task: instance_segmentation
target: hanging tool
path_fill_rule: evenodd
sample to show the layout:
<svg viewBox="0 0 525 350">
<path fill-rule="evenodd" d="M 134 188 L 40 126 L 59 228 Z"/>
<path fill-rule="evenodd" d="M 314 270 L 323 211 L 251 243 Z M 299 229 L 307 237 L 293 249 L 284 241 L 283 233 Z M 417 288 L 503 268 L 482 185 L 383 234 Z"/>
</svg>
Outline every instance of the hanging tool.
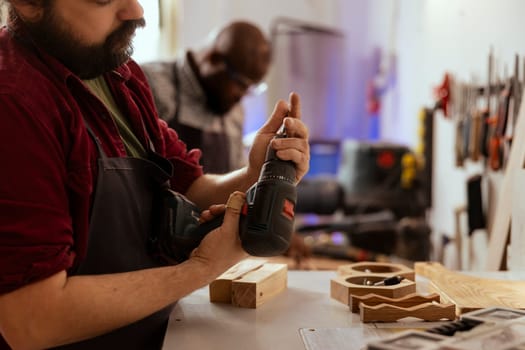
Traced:
<svg viewBox="0 0 525 350">
<path fill-rule="evenodd" d="M 489 164 L 491 169 L 495 171 L 502 169 L 503 165 L 503 142 L 505 141 L 505 137 L 508 121 L 510 100 L 512 95 L 512 79 L 507 79 L 504 87 L 499 96 L 497 113 L 495 117 L 495 122 L 493 133 L 490 139 L 489 152 Z"/>
<path fill-rule="evenodd" d="M 446 73 L 441 84 L 434 89 L 434 94 L 436 101 L 436 109 L 442 109 L 445 117 L 450 117 L 451 114 L 450 111 L 451 94 L 452 76 L 448 73 Z"/>
<path fill-rule="evenodd" d="M 521 97 L 521 90 L 519 76 L 519 56 L 517 53 L 515 56 L 514 72 L 513 75 L 510 79 L 510 95 L 508 98 L 508 120 L 501 146 L 502 160 L 502 167 L 505 167 L 511 147 L 520 105 Z"/>
<path fill-rule="evenodd" d="M 485 97 L 486 101 L 486 109 L 482 111 L 482 117 L 481 115 L 482 122 L 481 141 L 480 146 L 482 155 L 487 159 L 489 158 L 489 151 L 490 129 L 491 106 L 492 92 L 493 58 L 493 50 L 491 47 L 489 54 L 488 61 L 487 84 L 484 90 Z"/>
</svg>

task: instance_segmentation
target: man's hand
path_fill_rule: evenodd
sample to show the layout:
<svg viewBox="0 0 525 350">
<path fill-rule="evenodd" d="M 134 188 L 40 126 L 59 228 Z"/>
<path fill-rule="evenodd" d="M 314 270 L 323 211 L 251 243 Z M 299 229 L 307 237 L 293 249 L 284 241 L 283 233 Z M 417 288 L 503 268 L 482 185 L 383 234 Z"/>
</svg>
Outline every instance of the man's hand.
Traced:
<svg viewBox="0 0 525 350">
<path fill-rule="evenodd" d="M 198 261 L 204 264 L 209 272 L 216 277 L 241 260 L 249 255 L 242 248 L 239 236 L 239 220 L 242 206 L 245 202 L 245 193 L 237 191 L 231 194 L 225 207 L 224 217 L 222 225 L 216 229 L 207 234 L 196 249 L 191 253 L 190 260 L 194 261 Z M 211 206 L 208 211 L 203 212 L 204 216 L 202 219 L 206 221 L 219 214 L 224 209 L 223 205 Z"/>
<path fill-rule="evenodd" d="M 289 99 L 289 104 L 282 100 L 277 103 L 272 114 L 265 124 L 258 131 L 249 155 L 248 173 L 251 178 L 257 179 L 261 168 L 265 158 L 267 148 L 270 142 L 272 147 L 276 150 L 276 154 L 280 159 L 293 161 L 296 165 L 296 181 L 300 181 L 307 172 L 309 168 L 310 153 L 308 139 L 309 132 L 305 124 L 301 121 L 300 98 L 296 93 L 291 93 Z M 283 123 L 288 137 L 272 140 L 278 130 Z"/>
<path fill-rule="evenodd" d="M 214 203 L 223 203 L 233 191 L 246 191 L 258 180 L 266 155 L 269 143 L 276 150 L 276 154 L 280 159 L 293 161 L 296 166 L 296 181 L 300 181 L 307 172 L 309 168 L 310 153 L 308 139 L 308 130 L 305 124 L 301 121 L 300 100 L 297 94 L 291 92 L 289 104 L 282 100 L 277 103 L 271 116 L 258 131 L 250 151 L 248 166 L 228 174 L 222 175 L 214 175 L 206 174 L 195 180 L 185 194 L 188 198 L 201 208 L 208 208 Z M 273 139 L 279 129 L 284 124 L 288 138 Z"/>
<path fill-rule="evenodd" d="M 226 208 L 226 204 L 213 204 L 215 205 L 211 205 L 208 209 L 202 211 L 199 218 L 199 222 L 202 223 L 207 222 L 212 220 L 216 217 L 225 213 Z"/>
</svg>

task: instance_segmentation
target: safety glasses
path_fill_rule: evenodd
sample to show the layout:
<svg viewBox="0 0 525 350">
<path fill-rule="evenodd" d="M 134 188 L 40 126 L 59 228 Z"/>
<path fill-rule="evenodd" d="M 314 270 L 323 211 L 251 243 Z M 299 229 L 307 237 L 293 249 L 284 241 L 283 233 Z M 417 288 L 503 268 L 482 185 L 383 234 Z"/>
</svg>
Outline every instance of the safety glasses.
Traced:
<svg viewBox="0 0 525 350">
<path fill-rule="evenodd" d="M 267 89 L 267 85 L 264 81 L 258 82 L 251 79 L 238 72 L 229 62 L 226 58 L 223 58 L 224 65 L 225 67 L 225 71 L 231 81 L 235 83 L 244 90 L 245 90 L 247 95 L 259 95 Z"/>
</svg>

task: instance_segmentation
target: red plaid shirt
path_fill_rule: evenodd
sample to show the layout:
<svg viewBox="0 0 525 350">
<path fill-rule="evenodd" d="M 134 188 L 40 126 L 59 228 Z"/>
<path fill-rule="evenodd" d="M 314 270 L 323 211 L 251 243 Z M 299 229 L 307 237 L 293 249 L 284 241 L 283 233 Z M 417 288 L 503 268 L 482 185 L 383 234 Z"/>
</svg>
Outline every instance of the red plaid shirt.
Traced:
<svg viewBox="0 0 525 350">
<path fill-rule="evenodd" d="M 89 211 L 96 179 L 97 150 L 86 130 L 83 119 L 87 121 L 100 140 L 107 155 L 111 157 L 126 157 L 125 149 L 116 126 L 107 109 L 84 85 L 79 79 L 55 59 L 28 42 L 15 38 L 4 27 L 0 32 L 0 295 L 74 266 L 85 255 L 88 233 Z M 128 116 L 135 133 L 143 145 L 147 146 L 146 131 L 157 152 L 169 159 L 174 165 L 173 188 L 183 194 L 195 179 L 203 173 L 199 164 L 200 150 L 187 151 L 185 144 L 179 140 L 177 134 L 158 118 L 149 87 L 142 72 L 136 63 L 132 61 L 105 75 L 106 80 L 123 113 Z"/>
</svg>

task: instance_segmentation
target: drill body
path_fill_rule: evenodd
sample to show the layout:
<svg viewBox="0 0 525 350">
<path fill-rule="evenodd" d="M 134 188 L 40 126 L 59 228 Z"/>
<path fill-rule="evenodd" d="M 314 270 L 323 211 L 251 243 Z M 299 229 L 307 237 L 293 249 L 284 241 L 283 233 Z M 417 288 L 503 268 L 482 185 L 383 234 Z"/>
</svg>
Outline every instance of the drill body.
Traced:
<svg viewBox="0 0 525 350">
<path fill-rule="evenodd" d="M 273 149 L 268 147 L 266 158 L 261 170 L 260 176 L 257 182 L 247 191 L 246 200 L 247 209 L 246 224 L 239 232 L 242 245 L 246 252 L 255 256 L 274 256 L 284 253 L 289 246 L 294 224 L 294 213 L 297 197 L 295 182 L 296 172 L 294 162 L 278 159 Z M 275 137 L 287 137 L 283 132 Z"/>
<path fill-rule="evenodd" d="M 252 256 L 275 256 L 284 253 L 289 247 L 294 225 L 294 213 L 297 197 L 297 192 L 295 184 L 296 174 L 295 163 L 279 159 L 269 145 L 258 181 L 246 192 L 246 203 L 242 210 L 239 225 L 239 234 L 243 249 Z M 188 205 L 189 201 L 183 198 L 177 198 L 179 208 L 173 218 L 174 223 L 168 235 L 167 239 L 163 239 L 162 247 L 165 255 L 178 262 L 186 260 L 208 232 L 220 226 L 223 220 L 223 214 L 205 223 L 198 224 L 198 219 L 195 214 L 196 206 Z M 278 138 L 287 137 L 284 131 L 274 136 Z"/>
</svg>

